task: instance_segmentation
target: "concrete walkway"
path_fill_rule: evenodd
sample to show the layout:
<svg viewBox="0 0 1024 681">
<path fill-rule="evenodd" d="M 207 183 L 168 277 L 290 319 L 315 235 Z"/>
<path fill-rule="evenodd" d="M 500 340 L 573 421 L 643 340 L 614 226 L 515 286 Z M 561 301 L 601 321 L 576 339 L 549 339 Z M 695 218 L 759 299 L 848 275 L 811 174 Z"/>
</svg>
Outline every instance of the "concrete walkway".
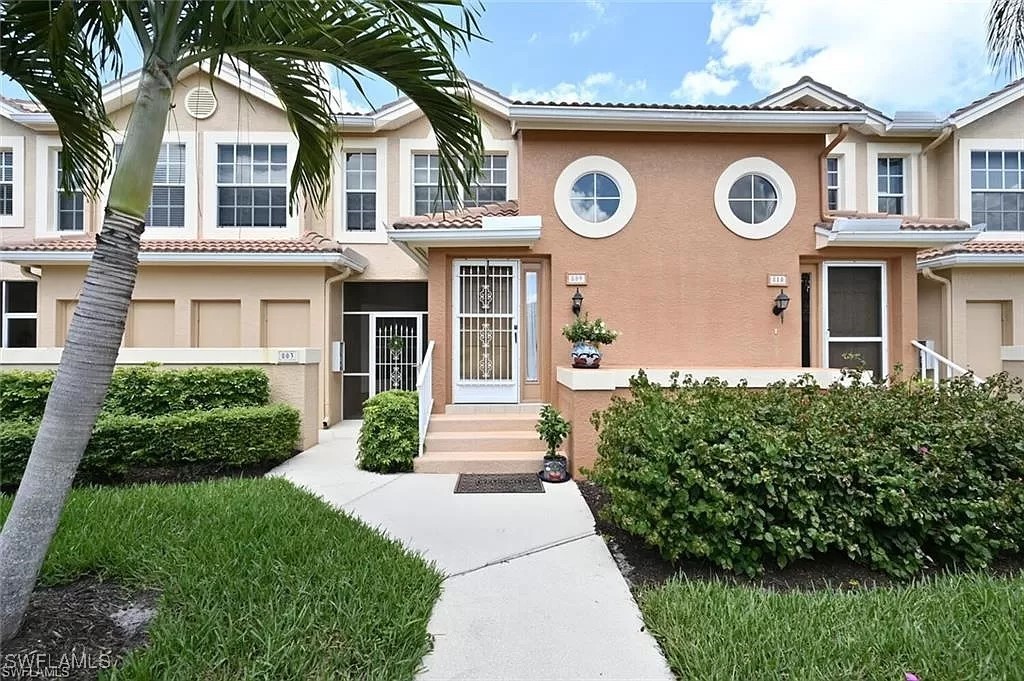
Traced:
<svg viewBox="0 0 1024 681">
<path fill-rule="evenodd" d="M 630 681 L 673 678 L 655 641 L 644 631 L 638 608 L 602 539 L 594 533 L 593 517 L 574 484 L 546 485 L 546 494 L 452 494 L 457 475 L 377 475 L 357 470 L 354 465 L 358 424 L 348 424 L 329 432 L 333 436 L 270 472 L 318 494 L 328 502 L 374 526 L 430 560 L 447 576 L 429 625 L 435 648 L 424 660 L 423 681 L 556 679 L 563 680 L 604 679 Z"/>
</svg>

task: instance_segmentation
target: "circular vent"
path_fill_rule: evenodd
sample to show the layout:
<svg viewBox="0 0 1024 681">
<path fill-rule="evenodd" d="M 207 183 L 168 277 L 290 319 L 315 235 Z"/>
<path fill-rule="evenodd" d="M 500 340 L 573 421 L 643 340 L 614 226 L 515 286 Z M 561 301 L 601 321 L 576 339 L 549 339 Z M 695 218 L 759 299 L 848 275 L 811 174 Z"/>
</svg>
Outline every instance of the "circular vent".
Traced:
<svg viewBox="0 0 1024 681">
<path fill-rule="evenodd" d="M 185 97 L 185 107 L 188 114 L 197 119 L 205 119 L 211 116 L 216 111 L 217 105 L 217 100 L 213 92 L 209 88 L 203 87 L 195 87 L 188 92 Z"/>
</svg>

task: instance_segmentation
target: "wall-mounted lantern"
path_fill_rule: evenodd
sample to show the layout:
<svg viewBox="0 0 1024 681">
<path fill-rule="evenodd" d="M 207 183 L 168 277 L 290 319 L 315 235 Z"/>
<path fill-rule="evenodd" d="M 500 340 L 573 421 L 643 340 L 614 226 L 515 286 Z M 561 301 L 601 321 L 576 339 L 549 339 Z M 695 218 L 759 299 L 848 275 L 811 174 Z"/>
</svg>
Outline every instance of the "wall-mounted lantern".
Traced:
<svg viewBox="0 0 1024 681">
<path fill-rule="evenodd" d="M 572 311 L 575 316 L 579 316 L 581 311 L 584 298 L 578 286 L 575 292 L 571 299 L 572 307 Z"/>
<path fill-rule="evenodd" d="M 780 291 L 774 300 L 774 304 L 772 310 L 773 314 L 780 317 L 780 321 L 784 320 L 784 312 L 788 307 L 790 300 L 789 296 L 785 292 Z"/>
</svg>

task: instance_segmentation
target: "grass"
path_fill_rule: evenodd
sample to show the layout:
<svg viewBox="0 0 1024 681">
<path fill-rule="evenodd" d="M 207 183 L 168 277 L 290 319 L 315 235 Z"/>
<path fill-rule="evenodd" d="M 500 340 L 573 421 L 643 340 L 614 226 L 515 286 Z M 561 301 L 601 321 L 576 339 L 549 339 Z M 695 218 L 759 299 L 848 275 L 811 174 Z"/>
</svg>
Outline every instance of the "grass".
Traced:
<svg viewBox="0 0 1024 681">
<path fill-rule="evenodd" d="M 1005 579 L 974 574 L 949 576 L 907 586 L 842 592 L 832 591 L 775 593 L 764 590 L 677 579 L 638 594 L 646 624 L 661 644 L 675 674 L 682 679 L 740 679 L 750 681 L 765 679 L 869 681 L 902 681 L 906 672 L 914 672 L 922 681 L 1019 679 L 1024 667 L 1024 577 Z"/>
<path fill-rule="evenodd" d="M 129 585 L 156 587 L 162 591 L 158 614 L 151 626 L 151 645 L 128 656 L 110 679 L 240 680 L 411 679 L 430 646 L 426 623 L 440 591 L 441 577 L 434 569 L 359 522 L 341 514 L 282 480 L 230 480 L 191 485 L 74 489 L 42 572 L 42 585 L 65 584 L 88 572 Z M 12 499 L 0 496 L 0 518 L 6 518 Z"/>
</svg>

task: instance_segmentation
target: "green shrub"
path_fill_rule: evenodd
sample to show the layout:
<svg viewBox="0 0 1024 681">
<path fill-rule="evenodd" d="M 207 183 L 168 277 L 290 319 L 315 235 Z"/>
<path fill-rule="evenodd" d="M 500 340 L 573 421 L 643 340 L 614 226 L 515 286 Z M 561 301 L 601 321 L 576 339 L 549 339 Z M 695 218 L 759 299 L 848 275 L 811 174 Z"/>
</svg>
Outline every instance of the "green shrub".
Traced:
<svg viewBox="0 0 1024 681">
<path fill-rule="evenodd" d="M 75 482 L 84 483 L 115 480 L 133 466 L 172 466 L 194 463 L 219 463 L 229 465 L 248 465 L 280 462 L 292 455 L 299 438 L 300 416 L 296 410 L 283 404 L 263 407 L 241 407 L 187 412 L 151 417 L 104 415 L 98 420 L 78 470 Z M 7 487 L 18 484 L 28 459 L 39 422 L 8 421 L 0 424 L 0 485 Z"/>
<path fill-rule="evenodd" d="M 384 473 L 404 472 L 413 470 L 413 458 L 417 455 L 419 443 L 418 401 L 417 392 L 393 390 L 377 394 L 364 402 L 363 423 L 358 442 L 359 449 L 358 460 L 359 467 L 365 470 Z"/>
<path fill-rule="evenodd" d="M 232 407 L 261 406 L 268 404 L 270 393 L 268 378 L 262 370 L 254 368 L 209 367 L 178 370 L 159 369 L 153 366 L 119 368 L 115 370 L 103 409 L 104 414 L 119 414 L 139 416 L 155 416 L 182 411 L 218 409 Z M 41 419 L 54 372 L 0 371 L 0 416 L 3 420 Z"/>
<path fill-rule="evenodd" d="M 752 575 L 768 564 L 783 566 L 795 560 L 837 550 L 858 562 L 897 576 L 908 576 L 933 563 L 958 563 L 973 567 L 986 565 L 997 553 L 1024 549 L 1024 410 L 1020 380 L 999 376 L 978 387 L 969 376 L 945 383 L 938 390 L 897 379 L 885 385 L 837 384 L 824 391 L 808 379 L 758 390 L 739 389 L 715 380 L 698 383 L 688 380 L 663 389 L 641 374 L 631 382 L 631 399 L 614 398 L 610 407 L 592 418 L 599 431 L 598 459 L 590 475 L 609 492 L 608 519 L 658 548 L 667 559 L 703 558 L 724 567 Z"/>
</svg>

